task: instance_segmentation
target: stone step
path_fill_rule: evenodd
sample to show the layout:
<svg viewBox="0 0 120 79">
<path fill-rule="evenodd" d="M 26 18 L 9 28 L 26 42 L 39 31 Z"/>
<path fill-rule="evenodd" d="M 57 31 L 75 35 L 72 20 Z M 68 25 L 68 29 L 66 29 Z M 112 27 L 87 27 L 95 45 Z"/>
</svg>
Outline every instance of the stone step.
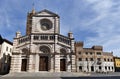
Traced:
<svg viewBox="0 0 120 79">
<path fill-rule="evenodd" d="M 61 79 L 63 78 L 57 77 L 1 77 L 0 79 Z"/>
<path fill-rule="evenodd" d="M 63 78 L 57 77 L 7 77 L 3 78 L 4 77 L 0 78 L 1 79 L 61 79 Z"/>
<path fill-rule="evenodd" d="M 85 76 L 89 76 L 89 74 L 80 73 L 79 71 L 79 73 L 69 72 L 30 72 L 32 73 L 28 72 L 22 72 L 18 73 L 10 73 L 1 77 L 4 79 L 6 78 L 7 79 L 9 78 L 14 79 L 25 78 L 29 78 L 27 79 L 32 78 L 32 79 L 35 78 L 35 79 L 38 78 L 48 78 L 48 77 L 52 79 L 52 78 L 56 79 L 60 79 L 60 77 L 76 77 Z M 1 79 L 1 78 L 0 77 L 0 79 Z"/>
</svg>

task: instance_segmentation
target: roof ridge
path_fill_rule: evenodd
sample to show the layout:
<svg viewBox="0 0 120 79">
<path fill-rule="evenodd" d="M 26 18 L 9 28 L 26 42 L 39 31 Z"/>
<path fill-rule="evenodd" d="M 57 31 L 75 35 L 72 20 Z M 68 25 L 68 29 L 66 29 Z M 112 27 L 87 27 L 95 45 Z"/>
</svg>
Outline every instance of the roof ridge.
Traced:
<svg viewBox="0 0 120 79">
<path fill-rule="evenodd" d="M 47 12 L 54 15 L 59 17 L 59 15 L 47 9 L 44 9 L 38 12 L 35 13 Z"/>
</svg>

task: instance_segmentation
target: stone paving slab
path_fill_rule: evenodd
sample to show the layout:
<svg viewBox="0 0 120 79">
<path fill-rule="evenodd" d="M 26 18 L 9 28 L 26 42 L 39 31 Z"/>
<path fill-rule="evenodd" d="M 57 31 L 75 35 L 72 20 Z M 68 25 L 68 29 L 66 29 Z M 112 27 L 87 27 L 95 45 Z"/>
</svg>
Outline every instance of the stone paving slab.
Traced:
<svg viewBox="0 0 120 79">
<path fill-rule="evenodd" d="M 0 78 L 1 79 L 120 79 L 120 77 L 116 76 L 108 77 L 104 76 L 106 77 L 91 77 L 87 76 L 85 77 L 10 77 Z"/>
<path fill-rule="evenodd" d="M 110 72 L 108 73 L 90 73 L 90 76 L 98 77 L 101 76 L 99 77 L 104 76 L 120 76 L 120 72 Z"/>
<path fill-rule="evenodd" d="M 90 77 L 88 78 L 95 77 L 106 77 L 106 78 L 110 76 L 113 77 L 118 77 L 119 76 L 120 78 L 120 73 L 106 73 L 108 74 L 100 73 L 84 73 L 80 72 L 82 73 L 78 72 L 80 73 L 75 72 L 77 73 L 73 72 L 53 72 L 55 73 L 49 72 L 31 72 L 33 73 L 27 72 L 21 72 L 19 73 L 10 73 L 6 75 L 2 76 L 0 76 L 0 79 L 73 79 L 71 78 L 75 79 L 83 77 L 83 78 L 87 77 L 85 78 Z"/>
<path fill-rule="evenodd" d="M 68 72 L 53 72 L 55 73 L 49 72 L 31 72 L 33 73 L 27 72 L 21 72 L 19 73 L 10 73 L 1 77 L 0 78 L 1 79 L 62 79 L 64 76 L 64 78 L 67 77 L 76 77 L 85 76 L 89 76 L 89 74 L 80 73 Z"/>
<path fill-rule="evenodd" d="M 61 79 L 63 78 L 57 77 L 1 77 L 0 79 Z"/>
<path fill-rule="evenodd" d="M 4 76 L 2 77 L 74 77 L 85 76 L 89 76 L 90 74 L 79 73 L 69 72 L 53 72 L 55 73 L 49 72 L 33 72 L 35 73 L 31 72 L 33 73 L 27 72 L 22 72 L 18 73 L 11 73 Z"/>
</svg>

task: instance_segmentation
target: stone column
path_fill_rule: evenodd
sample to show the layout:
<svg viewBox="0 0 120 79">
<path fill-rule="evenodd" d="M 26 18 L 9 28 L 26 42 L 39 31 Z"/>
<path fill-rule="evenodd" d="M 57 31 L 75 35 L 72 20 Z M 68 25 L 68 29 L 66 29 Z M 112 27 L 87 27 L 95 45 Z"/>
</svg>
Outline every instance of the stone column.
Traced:
<svg viewBox="0 0 120 79">
<path fill-rule="evenodd" d="M 14 55 L 13 53 L 11 61 L 11 67 L 10 72 L 21 72 L 21 65 L 22 61 L 20 60 L 22 60 L 21 55 Z"/>
<path fill-rule="evenodd" d="M 60 55 L 55 55 L 55 72 L 60 72 Z"/>
<path fill-rule="evenodd" d="M 88 62 L 84 61 L 84 72 L 87 72 L 87 63 Z"/>
<path fill-rule="evenodd" d="M 76 72 L 76 68 L 75 59 L 75 55 L 72 55 L 72 59 L 71 57 L 72 63 L 72 72 Z"/>
<path fill-rule="evenodd" d="M 59 18 L 57 17 L 55 17 L 55 25 L 53 26 L 57 27 L 55 29 L 55 33 L 60 33 L 60 25 Z"/>
<path fill-rule="evenodd" d="M 91 72 L 91 69 L 90 60 L 88 60 L 88 72 Z"/>
<path fill-rule="evenodd" d="M 34 72 L 35 70 L 35 66 L 36 60 L 35 59 L 35 55 L 29 55 L 28 66 L 28 72 Z"/>
<path fill-rule="evenodd" d="M 106 71 L 105 70 L 105 67 L 103 63 L 102 62 L 102 66 L 101 69 L 102 67 L 102 72 Z"/>
<path fill-rule="evenodd" d="M 51 64 L 50 68 L 50 72 L 54 72 L 54 56 L 52 54 L 50 57 L 51 62 L 50 60 L 50 66 Z"/>
<path fill-rule="evenodd" d="M 55 35 L 55 39 L 54 43 L 55 41 L 54 48 L 54 52 L 55 56 L 54 61 L 54 66 L 55 72 L 60 72 L 60 55 L 59 54 L 55 54 L 59 52 L 57 46 L 58 48 L 57 44 L 58 40 L 58 35 Z"/>
<path fill-rule="evenodd" d="M 81 72 L 79 70 L 79 63 L 78 60 L 76 66 L 77 64 L 77 72 Z"/>
<path fill-rule="evenodd" d="M 70 59 L 71 56 L 69 55 L 67 55 L 67 72 L 71 72 L 71 63 L 72 63 Z"/>
<path fill-rule="evenodd" d="M 39 72 L 39 54 L 36 54 L 36 58 L 35 62 L 36 60 L 35 65 L 35 72 Z"/>
</svg>

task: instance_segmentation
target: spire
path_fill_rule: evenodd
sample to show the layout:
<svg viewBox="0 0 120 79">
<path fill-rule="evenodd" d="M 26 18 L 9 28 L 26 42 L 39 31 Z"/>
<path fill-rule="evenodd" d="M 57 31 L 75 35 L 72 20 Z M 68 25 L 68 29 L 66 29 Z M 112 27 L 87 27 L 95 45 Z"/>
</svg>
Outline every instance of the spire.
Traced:
<svg viewBox="0 0 120 79">
<path fill-rule="evenodd" d="M 69 33 L 71 33 L 72 32 L 71 27 L 70 25 L 69 27 Z"/>
<path fill-rule="evenodd" d="M 68 36 L 71 38 L 73 38 L 73 34 L 71 30 L 71 25 L 69 29 Z"/>
<path fill-rule="evenodd" d="M 21 37 L 21 33 L 22 32 L 18 31 L 16 33 L 16 38 L 17 38 Z"/>
<path fill-rule="evenodd" d="M 71 32 L 69 32 L 68 35 L 69 38 L 73 38 L 73 33 Z"/>
<path fill-rule="evenodd" d="M 32 13 L 35 14 L 35 6 L 33 2 L 32 7 Z"/>
</svg>

